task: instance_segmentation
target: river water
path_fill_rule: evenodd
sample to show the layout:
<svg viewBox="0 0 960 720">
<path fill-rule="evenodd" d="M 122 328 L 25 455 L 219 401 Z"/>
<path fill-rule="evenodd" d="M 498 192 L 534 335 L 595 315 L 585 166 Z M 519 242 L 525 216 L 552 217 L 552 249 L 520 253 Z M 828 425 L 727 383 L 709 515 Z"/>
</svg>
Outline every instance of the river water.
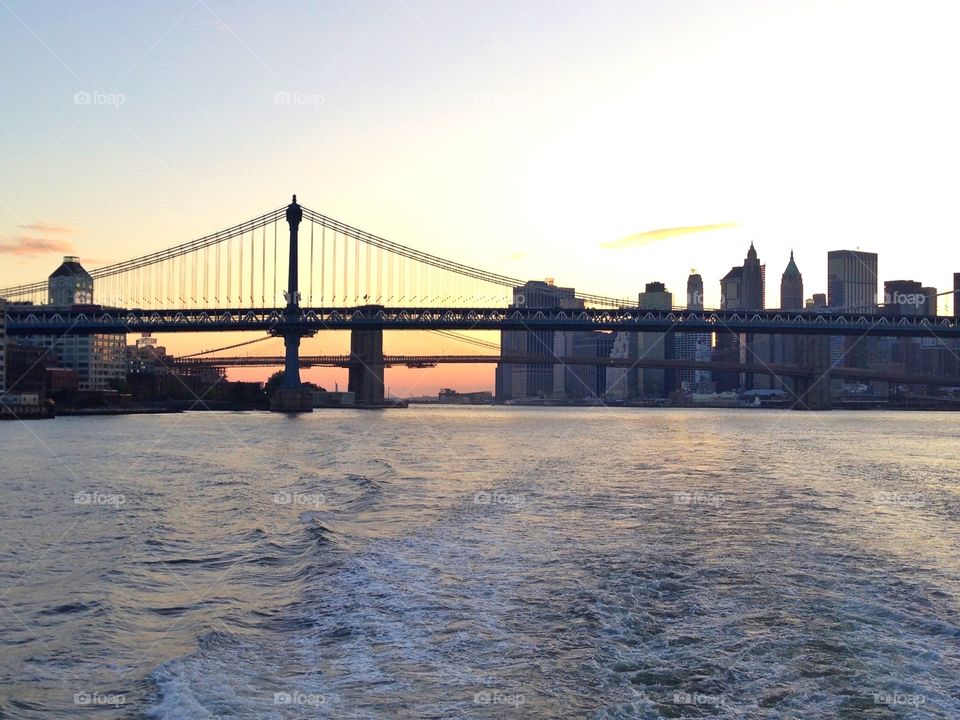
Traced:
<svg viewBox="0 0 960 720">
<path fill-rule="evenodd" d="M 333 410 L 296 417 L 259 413 L 203 413 L 4 423 L 0 433 L 0 718 L 784 718 L 960 718 L 960 444 L 956 414 L 625 409 L 413 407 L 389 412 Z"/>
</svg>

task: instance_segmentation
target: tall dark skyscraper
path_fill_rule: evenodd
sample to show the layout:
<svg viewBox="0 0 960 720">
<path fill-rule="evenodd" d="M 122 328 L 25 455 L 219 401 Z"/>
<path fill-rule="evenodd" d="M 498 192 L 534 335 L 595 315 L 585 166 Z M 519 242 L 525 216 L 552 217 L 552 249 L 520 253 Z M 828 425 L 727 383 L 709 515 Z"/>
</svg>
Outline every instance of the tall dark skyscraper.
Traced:
<svg viewBox="0 0 960 720">
<path fill-rule="evenodd" d="M 876 253 L 846 250 L 828 251 L 828 304 L 833 309 L 871 311 L 876 308 L 878 288 L 878 257 Z"/>
<path fill-rule="evenodd" d="M 755 310 L 764 308 L 765 288 L 765 267 L 760 263 L 754 246 L 752 242 L 742 266 L 734 266 L 731 270 L 721 281 L 721 309 L 734 310 L 746 309 Z"/>
<path fill-rule="evenodd" d="M 754 246 L 752 242 L 743 265 L 742 286 L 742 309 L 763 309 L 765 305 L 765 268 L 761 265 Z"/>
<path fill-rule="evenodd" d="M 795 262 L 793 251 L 791 251 L 790 260 L 782 276 L 781 285 L 780 309 L 794 310 L 803 309 L 804 303 L 803 283 L 802 276 Z"/>
<path fill-rule="evenodd" d="M 675 338 L 674 352 L 678 359 L 693 359 L 706 362 L 710 360 L 712 348 L 712 336 L 708 333 L 678 333 Z M 692 269 L 687 282 L 687 298 L 686 309 L 693 311 L 702 311 L 704 307 L 704 288 L 702 276 Z M 682 370 L 676 372 L 677 384 L 689 387 L 693 384 L 705 383 L 710 381 L 710 372 L 703 370 Z"/>
<path fill-rule="evenodd" d="M 756 249 L 752 242 L 742 266 L 735 266 L 721 281 L 721 309 L 730 310 L 759 310 L 765 308 L 765 267 L 760 263 Z M 745 362 L 754 356 L 750 349 L 751 337 L 730 332 L 718 331 L 715 352 L 716 359 Z M 713 373 L 719 390 L 735 389 L 742 386 L 752 387 L 752 379 L 735 373 Z"/>
<path fill-rule="evenodd" d="M 701 275 L 692 270 L 687 282 L 687 298 L 686 307 L 688 310 L 701 311 L 704 309 L 704 287 L 703 280 Z"/>
</svg>

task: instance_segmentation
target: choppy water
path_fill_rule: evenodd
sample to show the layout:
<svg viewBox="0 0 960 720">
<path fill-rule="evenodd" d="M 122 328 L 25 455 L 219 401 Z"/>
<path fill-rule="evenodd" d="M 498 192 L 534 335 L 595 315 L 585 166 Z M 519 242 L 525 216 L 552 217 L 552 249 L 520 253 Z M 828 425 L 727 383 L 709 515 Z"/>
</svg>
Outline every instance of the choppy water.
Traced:
<svg viewBox="0 0 960 720">
<path fill-rule="evenodd" d="M 0 424 L 0 718 L 559 718 L 960 718 L 960 416 L 947 414 L 802 413 L 617 409 L 419 408 L 393 412 L 327 411 L 295 418 L 265 414 L 197 414 Z"/>
</svg>

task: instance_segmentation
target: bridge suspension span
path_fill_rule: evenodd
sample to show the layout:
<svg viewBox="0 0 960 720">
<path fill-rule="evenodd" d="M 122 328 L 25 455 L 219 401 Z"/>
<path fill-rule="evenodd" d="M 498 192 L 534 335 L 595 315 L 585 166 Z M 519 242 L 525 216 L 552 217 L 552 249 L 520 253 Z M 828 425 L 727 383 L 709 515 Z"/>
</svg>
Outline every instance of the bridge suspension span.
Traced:
<svg viewBox="0 0 960 720">
<path fill-rule="evenodd" d="M 302 206 L 303 219 L 299 234 L 297 270 L 302 307 L 342 308 L 369 305 L 416 307 L 505 307 L 515 302 L 512 289 L 524 284 L 522 280 L 449 260 L 378 236 Z M 167 249 L 93 269 L 89 273 L 94 282 L 94 302 L 100 306 L 142 310 L 276 308 L 286 306 L 291 245 L 286 241 L 285 208 L 279 208 L 247 221 Z M 47 280 L 0 288 L 0 296 L 12 301 L 43 305 L 49 301 Z M 589 306 L 615 308 L 630 305 L 626 300 L 578 292 L 576 296 Z"/>
</svg>

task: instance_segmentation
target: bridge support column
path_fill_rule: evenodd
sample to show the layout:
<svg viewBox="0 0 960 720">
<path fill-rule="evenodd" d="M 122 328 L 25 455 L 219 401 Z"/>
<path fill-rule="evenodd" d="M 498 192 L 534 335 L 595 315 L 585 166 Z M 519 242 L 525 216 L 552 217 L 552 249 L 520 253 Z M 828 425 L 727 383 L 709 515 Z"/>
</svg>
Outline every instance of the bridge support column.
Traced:
<svg viewBox="0 0 960 720">
<path fill-rule="evenodd" d="M 302 387 L 299 370 L 299 348 L 301 340 L 301 334 L 297 331 L 290 331 L 283 334 L 285 347 L 285 367 L 283 381 L 280 388 L 276 390 L 271 398 L 270 407 L 271 411 L 288 413 L 297 412 L 313 412 L 313 393 L 311 389 Z"/>
<path fill-rule="evenodd" d="M 385 404 L 384 377 L 383 332 L 379 329 L 351 330 L 351 360 L 348 379 L 348 390 L 355 394 L 355 401 L 358 405 L 381 406 Z"/>
<path fill-rule="evenodd" d="M 299 309 L 300 295 L 298 288 L 298 228 L 302 218 L 302 209 L 297 203 L 295 194 L 286 211 L 286 218 L 290 231 L 290 246 L 288 276 L 287 305 L 284 312 L 284 322 L 275 334 L 284 337 L 285 351 L 285 361 L 284 376 L 281 387 L 275 391 L 270 401 L 272 411 L 289 413 L 294 412 L 313 412 L 313 391 L 302 387 L 299 370 L 299 348 L 302 336 L 309 333 L 302 329 Z"/>
<path fill-rule="evenodd" d="M 797 364 L 808 370 L 812 374 L 794 377 L 794 389 L 796 396 L 792 409 L 815 410 L 831 410 L 830 372 L 830 355 L 829 336 L 800 336 L 797 340 Z"/>
</svg>

